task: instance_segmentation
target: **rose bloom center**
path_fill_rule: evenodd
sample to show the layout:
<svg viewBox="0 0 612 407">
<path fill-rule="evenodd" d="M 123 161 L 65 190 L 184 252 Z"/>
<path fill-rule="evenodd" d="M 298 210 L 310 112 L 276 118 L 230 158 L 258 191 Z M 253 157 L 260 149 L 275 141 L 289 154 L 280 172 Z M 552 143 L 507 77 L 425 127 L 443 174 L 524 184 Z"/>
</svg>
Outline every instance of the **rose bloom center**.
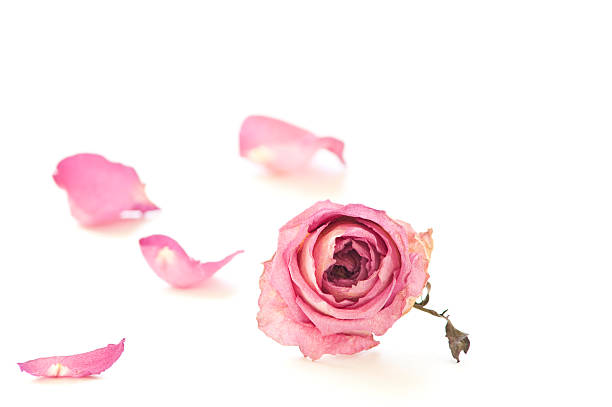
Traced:
<svg viewBox="0 0 612 407">
<path fill-rule="evenodd" d="M 325 272 L 325 276 L 327 280 L 337 286 L 348 287 L 355 285 L 360 281 L 368 277 L 368 274 L 365 265 L 370 260 L 361 256 L 353 247 L 353 242 L 348 242 L 346 245 L 336 250 L 333 256 L 335 263 L 328 268 Z"/>
</svg>

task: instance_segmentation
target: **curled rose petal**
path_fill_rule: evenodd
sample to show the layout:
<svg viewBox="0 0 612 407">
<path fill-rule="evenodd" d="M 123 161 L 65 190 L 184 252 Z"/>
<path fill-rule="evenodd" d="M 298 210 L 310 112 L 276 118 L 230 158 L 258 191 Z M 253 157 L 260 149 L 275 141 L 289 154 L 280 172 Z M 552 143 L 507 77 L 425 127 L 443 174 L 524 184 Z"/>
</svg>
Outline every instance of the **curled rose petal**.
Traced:
<svg viewBox="0 0 612 407">
<path fill-rule="evenodd" d="M 35 376 L 56 377 L 83 377 L 100 373 L 106 370 L 113 365 L 123 352 L 125 339 L 123 339 L 117 344 L 109 344 L 108 346 L 88 352 L 69 356 L 58 356 L 41 358 L 18 364 L 21 370 Z"/>
<path fill-rule="evenodd" d="M 78 154 L 66 158 L 59 163 L 53 177 L 57 185 L 67 191 L 71 213 L 80 223 L 86 226 L 94 226 L 111 223 L 122 219 L 139 217 L 148 211 L 160 209 L 149 200 L 145 193 L 145 188 L 134 169 L 119 163 L 114 163 L 97 154 Z"/>
<path fill-rule="evenodd" d="M 236 252 L 217 262 L 212 262 L 202 263 L 189 257 L 178 243 L 170 237 L 163 235 L 153 235 L 139 240 L 140 248 L 147 262 L 157 275 L 171 285 L 180 288 L 186 288 L 196 286 L 213 275 L 217 271 L 225 265 L 235 256 L 243 252 L 242 250 Z"/>
<path fill-rule="evenodd" d="M 328 150 L 337 156 L 344 165 L 343 155 L 344 143 L 340 140 L 330 137 L 319 137 L 306 130 L 276 119 L 262 116 L 250 116 L 243 122 L 240 132 L 240 155 L 249 159 L 254 162 L 262 164 L 272 171 L 279 172 L 289 172 L 298 170 L 306 166 L 317 151 L 322 148 Z"/>
<path fill-rule="evenodd" d="M 417 297 L 421 294 L 429 276 L 427 270 L 433 244 L 430 230 L 424 233 L 416 233 L 409 224 L 392 220 L 383 212 L 361 205 L 338 205 L 327 201 L 317 203 L 290 221 L 280 229 L 277 250 L 271 261 L 265 263 L 265 269 L 260 281 L 261 291 L 258 319 L 260 329 L 283 345 L 298 345 L 304 354 L 315 359 L 326 353 L 355 353 L 375 345 L 374 335 L 383 335 L 400 317 L 411 309 Z"/>
</svg>

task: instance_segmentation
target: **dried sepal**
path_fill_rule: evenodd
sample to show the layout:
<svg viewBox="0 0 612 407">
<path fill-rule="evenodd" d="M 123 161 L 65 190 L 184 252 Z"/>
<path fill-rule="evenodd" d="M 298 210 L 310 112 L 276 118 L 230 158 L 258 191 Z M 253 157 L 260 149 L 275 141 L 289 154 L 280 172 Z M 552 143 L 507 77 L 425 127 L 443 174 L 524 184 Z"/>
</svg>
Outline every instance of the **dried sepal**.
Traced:
<svg viewBox="0 0 612 407">
<path fill-rule="evenodd" d="M 470 346 L 470 342 L 467 334 L 455 328 L 446 314 L 447 310 L 446 310 L 441 313 L 435 311 L 424 307 L 429 301 L 430 297 L 431 284 L 428 282 L 426 285 L 427 292 L 422 301 L 415 303 L 413 307 L 434 316 L 445 319 L 447 322 L 445 329 L 449 344 L 452 356 L 459 363 L 460 361 L 459 356 L 461 352 L 467 353 Z"/>
<path fill-rule="evenodd" d="M 451 322 L 447 318 L 447 323 L 445 328 L 446 332 L 446 337 L 448 338 L 449 346 L 452 355 L 456 360 L 458 364 L 460 362 L 459 355 L 461 351 L 467 353 L 470 346 L 470 342 L 467 334 L 456 329 Z"/>
</svg>

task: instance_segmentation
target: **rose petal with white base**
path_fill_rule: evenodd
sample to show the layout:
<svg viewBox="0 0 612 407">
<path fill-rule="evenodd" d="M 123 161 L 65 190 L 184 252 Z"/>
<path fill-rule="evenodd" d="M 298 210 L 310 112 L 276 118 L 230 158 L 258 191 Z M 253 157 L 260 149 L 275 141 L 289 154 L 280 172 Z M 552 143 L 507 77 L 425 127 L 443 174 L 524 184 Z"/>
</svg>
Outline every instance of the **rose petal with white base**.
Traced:
<svg viewBox="0 0 612 407">
<path fill-rule="evenodd" d="M 164 235 L 153 235 L 139 240 L 140 247 L 144 257 L 149 265 L 158 276 L 173 286 L 179 288 L 188 288 L 198 285 L 210 277 L 229 262 L 235 256 L 243 252 L 242 250 L 234 252 L 220 261 L 203 263 L 191 258 L 174 239 Z"/>
<path fill-rule="evenodd" d="M 83 226 L 97 226 L 111 223 L 125 219 L 132 219 L 142 217 L 146 212 L 160 209 L 151 202 L 145 193 L 145 186 L 140 180 L 135 170 L 131 167 L 109 161 L 101 155 L 93 154 L 78 154 L 66 158 L 59 163 L 53 177 L 57 185 L 67 192 L 71 213 Z"/>
<path fill-rule="evenodd" d="M 111 367 L 123 353 L 125 339 L 123 339 L 117 344 L 109 344 L 108 346 L 88 352 L 69 356 L 60 356 L 46 357 L 32 360 L 22 363 L 18 363 L 21 370 L 35 376 L 54 377 L 83 377 L 101 373 Z"/>
<path fill-rule="evenodd" d="M 263 165 L 273 172 L 286 173 L 300 170 L 307 166 L 316 152 L 320 149 L 327 149 L 338 157 L 342 164 L 346 164 L 343 157 L 344 144 L 341 140 L 331 137 L 319 137 L 306 130 L 280 120 L 263 116 L 250 116 L 243 122 L 240 132 L 240 155 L 252 161 Z"/>
</svg>

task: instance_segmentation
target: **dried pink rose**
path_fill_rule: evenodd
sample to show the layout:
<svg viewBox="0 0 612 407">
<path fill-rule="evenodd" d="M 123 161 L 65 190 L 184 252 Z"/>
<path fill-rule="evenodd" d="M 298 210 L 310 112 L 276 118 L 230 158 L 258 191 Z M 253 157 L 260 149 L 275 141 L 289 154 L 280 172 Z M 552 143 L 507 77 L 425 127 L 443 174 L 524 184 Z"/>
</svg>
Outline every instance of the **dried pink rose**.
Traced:
<svg viewBox="0 0 612 407">
<path fill-rule="evenodd" d="M 41 358 L 18 364 L 21 370 L 35 376 L 56 377 L 83 377 L 95 374 L 99 374 L 113 365 L 123 352 L 125 339 L 123 339 L 117 344 L 109 344 L 108 346 L 88 352 L 69 356 L 58 356 Z"/>
<path fill-rule="evenodd" d="M 343 155 L 344 143 L 340 140 L 330 137 L 319 137 L 306 130 L 276 119 L 262 116 L 250 116 L 243 122 L 240 132 L 240 155 L 265 166 L 272 171 L 279 172 L 289 172 L 301 169 L 308 165 L 315 153 L 322 148 L 328 150 L 337 156 L 344 165 Z"/>
<path fill-rule="evenodd" d="M 178 243 L 170 237 L 163 235 L 153 235 L 139 240 L 140 248 L 148 264 L 158 276 L 173 286 L 180 288 L 187 288 L 195 286 L 212 276 L 216 272 L 230 261 L 235 256 L 243 252 L 242 250 L 233 253 L 221 260 L 216 262 L 212 262 L 202 263 L 189 257 Z"/>
<path fill-rule="evenodd" d="M 298 346 L 305 356 L 316 360 L 325 354 L 353 354 L 378 345 L 373 335 L 383 335 L 394 322 L 411 309 L 417 297 L 421 295 L 429 276 L 427 270 L 433 244 L 431 229 L 424 233 L 416 233 L 409 224 L 391 219 L 383 212 L 361 205 L 341 205 L 325 201 L 317 203 L 290 221 L 280 229 L 277 251 L 271 260 L 264 263 L 264 271 L 260 279 L 261 294 L 259 300 L 260 309 L 257 318 L 260 329 L 280 344 Z"/>
<path fill-rule="evenodd" d="M 53 177 L 57 185 L 67 192 L 72 215 L 82 224 L 86 226 L 95 226 L 111 223 L 121 219 L 139 217 L 145 212 L 160 209 L 149 200 L 145 193 L 145 186 L 141 182 L 135 170 L 131 167 L 109 161 L 101 155 L 93 154 L 78 154 L 66 158 L 59 163 Z"/>
</svg>

